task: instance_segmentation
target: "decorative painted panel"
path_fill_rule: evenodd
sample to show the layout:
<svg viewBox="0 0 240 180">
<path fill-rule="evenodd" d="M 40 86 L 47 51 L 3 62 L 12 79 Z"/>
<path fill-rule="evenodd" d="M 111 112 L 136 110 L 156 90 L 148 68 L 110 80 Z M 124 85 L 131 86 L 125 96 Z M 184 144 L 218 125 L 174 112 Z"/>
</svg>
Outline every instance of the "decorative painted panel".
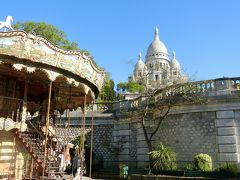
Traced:
<svg viewBox="0 0 240 180">
<path fill-rule="evenodd" d="M 59 48 L 55 46 L 42 37 L 35 36 L 22 31 L 14 31 L 10 32 L 0 32 L 0 54 L 4 54 L 13 56 L 35 62 L 45 64 L 66 70 L 79 76 L 86 79 L 92 83 L 100 90 L 103 85 L 105 73 L 94 65 L 90 57 L 84 55 L 78 51 L 67 51 Z"/>
</svg>

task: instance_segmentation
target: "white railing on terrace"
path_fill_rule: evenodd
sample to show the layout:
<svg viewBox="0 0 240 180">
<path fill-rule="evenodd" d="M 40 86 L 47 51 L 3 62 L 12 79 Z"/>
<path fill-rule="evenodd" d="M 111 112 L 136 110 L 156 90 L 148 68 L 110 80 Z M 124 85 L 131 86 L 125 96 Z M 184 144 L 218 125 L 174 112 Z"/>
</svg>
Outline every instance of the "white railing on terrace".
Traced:
<svg viewBox="0 0 240 180">
<path fill-rule="evenodd" d="M 163 88 L 155 90 L 154 96 L 155 100 L 160 100 L 167 97 L 179 95 L 188 93 L 191 94 L 197 94 L 206 93 L 204 94 L 210 97 L 211 96 L 215 96 L 227 94 L 232 91 L 240 90 L 240 77 L 237 77 L 233 78 L 223 78 L 215 79 L 200 81 L 190 82 L 182 84 L 177 84 L 173 85 Z M 131 100 L 123 100 L 115 102 L 107 103 L 108 102 L 98 103 L 95 105 L 95 110 L 115 110 L 119 111 L 127 109 L 134 108 L 138 107 L 145 99 L 146 101 L 147 95 L 143 95 Z"/>
</svg>

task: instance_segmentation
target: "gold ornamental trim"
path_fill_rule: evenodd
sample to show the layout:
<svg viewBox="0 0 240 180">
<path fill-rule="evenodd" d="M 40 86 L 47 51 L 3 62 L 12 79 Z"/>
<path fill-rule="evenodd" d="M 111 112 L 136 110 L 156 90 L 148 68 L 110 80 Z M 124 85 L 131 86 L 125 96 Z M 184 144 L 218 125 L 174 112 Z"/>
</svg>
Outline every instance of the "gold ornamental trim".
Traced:
<svg viewBox="0 0 240 180">
<path fill-rule="evenodd" d="M 57 68 L 67 71 L 76 75 L 83 79 L 85 79 L 97 87 L 99 92 L 103 85 L 105 76 L 105 72 L 94 65 L 91 58 L 85 55 L 79 51 L 72 51 L 64 50 L 54 45 L 42 37 L 36 36 L 32 34 L 29 34 L 23 31 L 13 31 L 9 32 L 0 32 L 0 54 L 5 55 L 12 56 L 29 61 L 36 63 L 46 64 L 50 67 Z M 14 65 L 14 69 L 21 70 L 24 65 L 22 66 L 20 61 L 19 64 Z M 79 83 L 71 77 L 66 77 L 72 82 L 76 85 Z M 27 71 L 31 72 L 35 71 L 35 67 L 28 67 Z M 4 63 L 4 59 L 0 60 Z"/>
</svg>

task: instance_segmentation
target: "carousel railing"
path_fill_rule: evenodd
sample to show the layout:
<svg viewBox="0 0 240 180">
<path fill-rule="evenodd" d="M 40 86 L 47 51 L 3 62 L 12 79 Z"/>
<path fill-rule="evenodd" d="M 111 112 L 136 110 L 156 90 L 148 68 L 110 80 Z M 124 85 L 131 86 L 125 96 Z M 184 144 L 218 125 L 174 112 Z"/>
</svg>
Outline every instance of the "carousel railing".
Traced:
<svg viewBox="0 0 240 180">
<path fill-rule="evenodd" d="M 47 159 L 46 164 L 46 170 L 49 178 L 58 177 L 59 175 L 62 176 L 63 174 L 63 173 L 59 168 L 60 161 L 59 156 L 62 152 L 64 147 L 63 145 L 57 137 L 56 137 L 54 132 L 52 131 L 55 129 L 52 129 L 48 128 L 47 145 L 47 150 L 45 155 Z M 31 121 L 31 120 L 32 119 L 28 120 L 30 127 L 29 129 L 33 129 L 41 136 L 39 140 L 42 142 L 42 153 L 46 152 L 45 151 L 44 148 L 45 138 L 46 126 L 45 126 L 42 127 L 39 123 L 37 128 Z M 44 156 L 41 156 L 41 159 L 43 163 Z M 40 122 L 38 117 L 38 122 Z"/>
<path fill-rule="evenodd" d="M 23 101 L 24 100 L 16 98 L 4 96 L 0 96 L 0 117 L 9 117 L 14 121 L 16 122 L 20 122 L 21 118 L 22 105 Z"/>
<path fill-rule="evenodd" d="M 31 156 L 27 159 L 24 171 L 24 176 L 27 177 L 32 177 L 41 175 L 42 169 L 42 158 L 44 157 L 43 142 L 43 138 L 44 138 L 36 127 L 32 125 L 32 124 L 28 119 L 26 122 L 28 126 L 27 130 L 23 132 L 19 131 L 17 132 L 18 136 L 25 146 L 27 150 L 30 155 Z"/>
<path fill-rule="evenodd" d="M 64 153 L 65 147 L 64 149 L 64 145 L 61 142 L 56 136 L 55 132 L 51 131 L 53 130 L 56 131 L 53 129 L 48 128 L 48 140 L 49 138 L 48 145 L 46 146 L 50 147 L 47 152 L 48 162 L 47 160 L 48 166 L 47 164 L 48 174 L 48 178 L 59 178 L 60 176 L 62 177 L 64 173 L 63 170 L 63 168 L 60 168 L 61 160 L 61 154 Z"/>
</svg>

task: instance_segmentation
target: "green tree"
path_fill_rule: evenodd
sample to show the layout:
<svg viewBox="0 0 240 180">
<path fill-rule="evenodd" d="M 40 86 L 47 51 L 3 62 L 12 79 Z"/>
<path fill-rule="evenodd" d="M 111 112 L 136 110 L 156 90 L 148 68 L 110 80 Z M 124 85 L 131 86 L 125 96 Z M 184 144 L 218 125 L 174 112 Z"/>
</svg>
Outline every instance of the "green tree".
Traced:
<svg viewBox="0 0 240 180">
<path fill-rule="evenodd" d="M 153 147 L 154 137 L 160 128 L 162 123 L 167 117 L 171 111 L 173 109 L 178 106 L 181 106 L 185 104 L 192 104 L 205 103 L 207 102 L 206 95 L 205 91 L 200 92 L 198 88 L 198 83 L 202 82 L 197 82 L 195 83 L 189 83 L 170 85 L 164 88 L 152 91 L 150 90 L 142 94 L 139 98 L 134 100 L 139 102 L 139 105 L 133 109 L 125 112 L 127 117 L 129 117 L 131 121 L 137 123 L 141 126 L 146 143 L 148 147 L 149 152 L 153 151 Z M 150 160 L 150 168 L 153 169 L 153 165 Z M 149 158 L 151 161 L 150 153 Z"/>
<path fill-rule="evenodd" d="M 117 91 L 126 92 L 127 90 L 127 82 L 121 82 L 117 84 Z"/>
<path fill-rule="evenodd" d="M 54 44 L 62 48 L 69 50 L 79 50 L 77 43 L 69 41 L 65 32 L 52 25 L 45 22 L 37 22 L 27 21 L 22 23 L 20 22 L 16 22 L 13 26 L 14 29 L 25 30 L 23 31 L 34 33 L 37 35 L 39 35 L 47 39 Z"/>
<path fill-rule="evenodd" d="M 115 101 L 116 99 L 116 91 L 114 89 L 115 84 L 113 80 L 111 79 L 109 74 L 107 72 L 105 79 L 104 85 L 102 90 L 99 96 L 98 102 L 99 101 L 103 101 L 108 102 Z"/>
<path fill-rule="evenodd" d="M 129 82 L 127 87 L 129 92 L 143 92 L 144 90 L 144 86 L 139 84 L 140 83 L 134 82 Z"/>
<path fill-rule="evenodd" d="M 134 82 L 121 82 L 119 83 L 118 83 L 117 87 L 117 91 L 122 92 L 129 92 L 133 93 L 135 92 L 139 92 L 139 93 L 144 91 L 144 86 L 139 84 L 140 83 Z"/>
</svg>

